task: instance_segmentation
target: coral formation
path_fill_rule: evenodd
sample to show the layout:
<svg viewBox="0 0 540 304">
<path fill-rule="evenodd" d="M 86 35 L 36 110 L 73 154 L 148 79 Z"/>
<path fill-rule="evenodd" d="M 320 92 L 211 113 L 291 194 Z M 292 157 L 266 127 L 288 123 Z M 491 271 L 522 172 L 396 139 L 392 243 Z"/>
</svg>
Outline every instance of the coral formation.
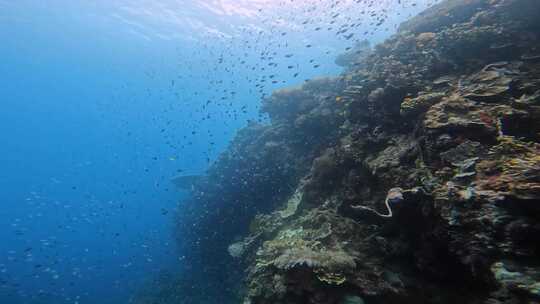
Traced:
<svg viewBox="0 0 540 304">
<path fill-rule="evenodd" d="M 540 61 L 536 55 L 540 53 L 540 2 L 535 0 L 457 0 L 442 2 L 402 25 L 397 34 L 370 51 L 346 54 L 338 61 L 347 67 L 339 77 L 312 80 L 299 87 L 277 91 L 264 101 L 262 110 L 272 119 L 269 125 L 251 125 L 241 131 L 227 151 L 194 188 L 191 205 L 198 206 L 179 219 L 179 235 L 189 234 L 197 243 L 183 245 L 206 276 L 228 276 L 220 281 L 244 283 L 223 285 L 246 304 L 333 303 L 534 303 L 540 300 Z"/>
</svg>

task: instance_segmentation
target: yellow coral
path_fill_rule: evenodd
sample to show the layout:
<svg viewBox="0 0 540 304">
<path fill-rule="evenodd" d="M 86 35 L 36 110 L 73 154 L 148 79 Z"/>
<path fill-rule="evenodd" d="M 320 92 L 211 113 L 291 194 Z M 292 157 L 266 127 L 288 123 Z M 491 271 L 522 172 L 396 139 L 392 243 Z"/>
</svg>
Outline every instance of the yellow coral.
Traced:
<svg viewBox="0 0 540 304">
<path fill-rule="evenodd" d="M 433 93 L 429 94 L 424 94 L 419 96 L 415 98 L 405 97 L 401 104 L 400 113 L 403 116 L 412 116 L 417 115 L 423 112 L 428 110 L 431 106 L 441 101 L 445 95 L 441 93 Z"/>
<path fill-rule="evenodd" d="M 302 190 L 300 187 L 291 197 L 287 202 L 286 205 L 283 210 L 278 211 L 280 217 L 284 219 L 289 217 L 295 215 L 302 200 L 303 194 Z"/>
<path fill-rule="evenodd" d="M 537 181 L 540 176 L 540 149 L 539 145 L 526 143 L 512 137 L 506 136 L 500 138 L 500 143 L 492 149 L 491 153 L 495 156 L 500 156 L 498 160 L 484 161 L 478 166 L 480 173 L 477 183 L 480 190 L 494 190 L 500 192 L 505 195 L 509 195 L 523 199 L 536 199 L 540 197 L 540 183 Z"/>
<path fill-rule="evenodd" d="M 339 273 L 325 272 L 321 270 L 316 270 L 318 280 L 319 280 L 330 285 L 340 285 L 346 282 L 346 278 L 343 274 Z"/>
</svg>

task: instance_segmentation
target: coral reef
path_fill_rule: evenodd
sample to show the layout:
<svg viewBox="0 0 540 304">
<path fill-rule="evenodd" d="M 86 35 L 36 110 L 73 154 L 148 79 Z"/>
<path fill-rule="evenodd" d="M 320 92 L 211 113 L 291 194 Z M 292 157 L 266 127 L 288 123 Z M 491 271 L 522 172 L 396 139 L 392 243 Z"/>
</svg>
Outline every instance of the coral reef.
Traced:
<svg viewBox="0 0 540 304">
<path fill-rule="evenodd" d="M 179 221 L 178 233 L 197 243 L 181 245 L 191 252 L 193 263 L 207 275 L 216 276 L 239 302 L 256 304 L 437 303 L 537 303 L 540 299 L 540 55 L 540 3 L 535 0 L 457 0 L 442 2 L 402 25 L 397 34 L 370 51 L 346 54 L 338 61 L 348 67 L 340 77 L 311 80 L 300 87 L 277 91 L 264 101 L 262 110 L 272 119 L 269 125 L 251 125 L 240 132 L 228 150 L 209 171 L 206 180 L 194 185 L 194 196 Z"/>
</svg>

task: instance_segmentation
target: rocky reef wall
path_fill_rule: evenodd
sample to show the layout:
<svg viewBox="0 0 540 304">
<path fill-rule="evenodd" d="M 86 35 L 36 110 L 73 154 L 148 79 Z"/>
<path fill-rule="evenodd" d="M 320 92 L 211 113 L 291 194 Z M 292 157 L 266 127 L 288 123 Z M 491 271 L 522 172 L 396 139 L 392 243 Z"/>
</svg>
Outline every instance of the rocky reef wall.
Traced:
<svg viewBox="0 0 540 304">
<path fill-rule="evenodd" d="M 538 303 L 540 296 L 540 21 L 540 0 L 456 0 L 442 2 L 402 25 L 397 34 L 368 53 L 360 52 L 356 60 L 348 53 L 346 71 L 338 77 L 312 80 L 299 87 L 280 90 L 264 100 L 262 109 L 272 119 L 269 125 L 252 124 L 241 131 L 229 148 L 209 171 L 205 180 L 194 187 L 193 198 L 182 207 L 177 226 L 179 242 L 186 251 L 197 275 L 216 280 L 207 290 L 229 291 L 228 296 L 246 304 L 308 303 L 348 304 L 357 303 Z"/>
</svg>

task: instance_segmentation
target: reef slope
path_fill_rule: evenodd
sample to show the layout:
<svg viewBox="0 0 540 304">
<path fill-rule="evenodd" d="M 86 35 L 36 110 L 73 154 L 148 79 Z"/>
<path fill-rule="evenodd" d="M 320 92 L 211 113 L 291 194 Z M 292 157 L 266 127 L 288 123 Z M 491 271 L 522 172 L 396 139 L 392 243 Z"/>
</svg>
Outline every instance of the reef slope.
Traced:
<svg viewBox="0 0 540 304">
<path fill-rule="evenodd" d="M 349 55 L 345 72 L 338 77 L 312 80 L 299 87 L 278 90 L 263 102 L 262 111 L 272 119 L 269 125 L 252 124 L 240 131 L 231 146 L 210 169 L 205 180 L 194 186 L 192 199 L 184 204 L 178 219 L 179 244 L 188 252 L 193 272 L 216 280 L 205 290 L 223 295 L 224 290 L 244 304 L 308 303 L 349 304 L 356 303 L 538 303 L 540 299 L 540 15 L 540 0 L 455 0 L 441 3 L 403 24 L 396 35 L 374 48 L 367 57 L 363 51 L 356 60 Z"/>
</svg>

